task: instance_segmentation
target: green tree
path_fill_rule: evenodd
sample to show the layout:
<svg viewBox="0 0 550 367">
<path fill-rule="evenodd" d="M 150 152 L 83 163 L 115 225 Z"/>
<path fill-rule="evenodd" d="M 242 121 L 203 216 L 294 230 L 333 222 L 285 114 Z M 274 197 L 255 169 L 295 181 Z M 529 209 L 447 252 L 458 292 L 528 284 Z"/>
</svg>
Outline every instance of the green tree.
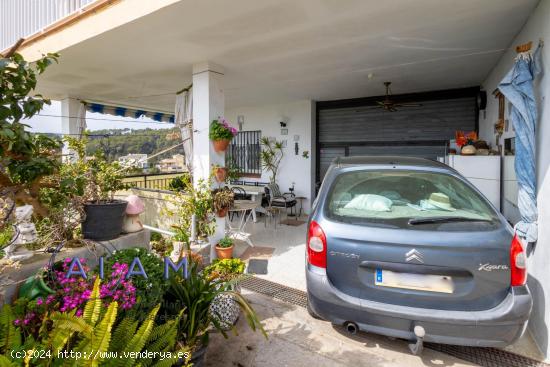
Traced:
<svg viewBox="0 0 550 367">
<path fill-rule="evenodd" d="M 0 187 L 4 196 L 8 196 L 17 201 L 33 205 L 37 214 L 44 215 L 48 212 L 41 204 L 38 198 L 40 189 L 44 184 L 42 178 L 55 172 L 59 167 L 58 151 L 60 147 L 60 141 L 43 135 L 31 134 L 26 130 L 27 125 L 20 121 L 34 116 L 43 108 L 44 104 L 50 104 L 50 101 L 39 94 L 33 94 L 37 84 L 37 76 L 43 73 L 52 62 L 57 62 L 58 54 L 48 54 L 33 63 L 26 62 L 23 57 L 13 49 L 0 58 Z M 5 224 L 5 220 L 0 219 L 0 228 Z"/>
</svg>

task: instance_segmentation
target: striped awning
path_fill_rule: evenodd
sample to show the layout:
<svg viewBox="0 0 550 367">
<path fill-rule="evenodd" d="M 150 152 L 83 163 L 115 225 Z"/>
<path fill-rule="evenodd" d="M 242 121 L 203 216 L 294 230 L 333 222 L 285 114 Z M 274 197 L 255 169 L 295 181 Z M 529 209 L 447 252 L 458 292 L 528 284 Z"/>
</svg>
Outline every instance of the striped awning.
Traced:
<svg viewBox="0 0 550 367">
<path fill-rule="evenodd" d="M 159 122 L 174 123 L 175 119 L 174 114 L 136 109 L 125 107 L 107 105 L 96 103 L 85 103 L 86 105 L 87 111 L 91 112 L 107 114 L 123 117 L 135 118 L 137 119 L 144 116 Z"/>
</svg>

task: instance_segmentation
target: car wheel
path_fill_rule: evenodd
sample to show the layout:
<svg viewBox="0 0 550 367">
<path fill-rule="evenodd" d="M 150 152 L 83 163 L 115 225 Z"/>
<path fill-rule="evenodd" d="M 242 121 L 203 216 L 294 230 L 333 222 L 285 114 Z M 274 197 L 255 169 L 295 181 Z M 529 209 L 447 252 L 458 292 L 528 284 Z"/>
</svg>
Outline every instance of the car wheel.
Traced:
<svg viewBox="0 0 550 367">
<path fill-rule="evenodd" d="M 309 302 L 308 300 L 306 308 L 309 315 L 315 319 L 322 320 L 322 318 L 313 311 L 310 306 Z"/>
</svg>

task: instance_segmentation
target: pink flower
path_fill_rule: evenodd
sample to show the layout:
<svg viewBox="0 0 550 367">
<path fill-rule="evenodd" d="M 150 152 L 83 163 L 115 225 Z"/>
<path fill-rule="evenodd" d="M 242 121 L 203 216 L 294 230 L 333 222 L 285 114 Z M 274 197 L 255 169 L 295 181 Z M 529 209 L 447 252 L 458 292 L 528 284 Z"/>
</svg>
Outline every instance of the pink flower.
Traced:
<svg viewBox="0 0 550 367">
<path fill-rule="evenodd" d="M 21 324 L 21 320 L 19 319 L 16 319 L 16 321 L 15 319 L 13 323 L 15 323 L 13 324 L 17 326 Z"/>
<path fill-rule="evenodd" d="M 38 297 L 40 298 L 37 298 L 36 304 L 39 306 L 43 304 L 43 302 L 42 298 Z"/>
</svg>

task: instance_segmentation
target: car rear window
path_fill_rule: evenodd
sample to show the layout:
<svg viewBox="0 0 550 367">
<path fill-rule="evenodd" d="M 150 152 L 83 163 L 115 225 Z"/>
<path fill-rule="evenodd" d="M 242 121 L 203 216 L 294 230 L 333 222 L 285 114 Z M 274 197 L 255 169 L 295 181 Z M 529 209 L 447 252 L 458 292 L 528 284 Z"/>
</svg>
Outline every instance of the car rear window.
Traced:
<svg viewBox="0 0 550 367">
<path fill-rule="evenodd" d="M 331 187 L 326 208 L 328 217 L 337 220 L 360 224 L 364 222 L 384 224 L 401 227 L 410 227 L 410 220 L 441 218 L 465 218 L 469 220 L 483 222 L 494 222 L 498 220 L 498 216 L 483 197 L 462 181 L 451 175 L 442 173 L 421 171 L 375 170 L 347 172 L 338 176 Z"/>
</svg>

